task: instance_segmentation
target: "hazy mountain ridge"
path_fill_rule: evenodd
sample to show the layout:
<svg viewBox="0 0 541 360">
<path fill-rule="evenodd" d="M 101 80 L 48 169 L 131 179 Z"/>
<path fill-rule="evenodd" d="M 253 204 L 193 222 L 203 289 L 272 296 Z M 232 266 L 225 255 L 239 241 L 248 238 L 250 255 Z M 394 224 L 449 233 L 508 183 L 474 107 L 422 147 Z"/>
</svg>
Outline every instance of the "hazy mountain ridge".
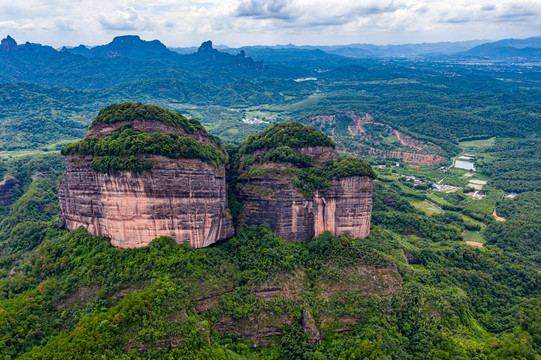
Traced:
<svg viewBox="0 0 541 360">
<path fill-rule="evenodd" d="M 515 58 L 536 59 L 541 59 L 541 36 L 522 39 L 506 39 L 494 42 L 479 45 L 465 52 L 458 54 L 461 55 L 483 57 L 497 59 Z"/>
<path fill-rule="evenodd" d="M 259 72 L 264 71 L 264 63 L 254 62 L 251 58 L 240 54 L 236 56 L 213 50 L 211 41 L 204 44 L 196 54 L 181 55 L 171 51 L 160 42 L 156 40 L 150 42 L 142 40 L 137 36 L 121 36 L 106 45 L 87 48 L 83 45 L 70 49 L 65 47 L 58 51 L 49 46 L 28 43 L 16 46 L 16 42 L 10 37 L 3 40 L 0 55 L 0 82 L 32 82 L 44 85 L 56 85 L 86 89 L 111 87 L 125 81 L 169 77 L 193 82 L 202 75 L 208 81 L 222 85 L 237 77 L 234 73 Z M 222 70 L 220 74 L 215 74 L 216 69 Z"/>
<path fill-rule="evenodd" d="M 289 44 L 285 45 L 263 46 L 246 46 L 239 48 L 227 48 L 222 51 L 231 52 L 240 50 L 244 50 L 255 58 L 260 58 L 255 54 L 262 54 L 263 50 L 269 51 L 270 50 L 319 50 L 331 55 L 335 55 L 352 58 L 367 58 L 390 57 L 405 57 L 414 56 L 419 57 L 441 55 L 451 55 L 459 52 L 468 50 L 478 45 L 488 42 L 485 40 L 468 40 L 470 41 L 447 42 L 425 43 L 390 45 L 357 44 L 319 46 L 311 45 L 297 45 Z M 265 60 L 265 58 L 260 59 Z"/>
</svg>

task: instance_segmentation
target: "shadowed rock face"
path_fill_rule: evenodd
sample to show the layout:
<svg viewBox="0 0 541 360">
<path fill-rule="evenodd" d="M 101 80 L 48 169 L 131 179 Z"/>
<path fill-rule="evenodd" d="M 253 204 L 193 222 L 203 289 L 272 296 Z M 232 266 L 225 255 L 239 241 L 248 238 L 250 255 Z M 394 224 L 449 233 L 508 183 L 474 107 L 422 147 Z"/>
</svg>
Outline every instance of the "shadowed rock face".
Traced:
<svg viewBox="0 0 541 360">
<path fill-rule="evenodd" d="M 240 183 L 238 198 L 243 204 L 243 210 L 240 221 L 242 224 L 251 225 L 259 225 L 265 223 L 269 223 L 276 235 L 286 241 L 302 241 L 311 240 L 315 234 L 314 229 L 315 220 L 314 205 L 312 201 L 307 199 L 292 185 L 269 178 L 264 179 L 251 179 Z"/>
<path fill-rule="evenodd" d="M 277 235 L 285 241 L 308 241 L 328 230 L 337 237 L 347 233 L 356 238 L 364 238 L 369 235 L 372 204 L 373 184 L 372 179 L 367 176 L 332 179 L 332 186 L 322 190 L 317 190 L 313 198 L 308 199 L 294 186 L 286 180 L 269 177 L 240 180 L 238 188 L 238 198 L 243 204 L 243 210 L 240 220 L 240 224 L 253 225 L 269 223 Z M 338 158 L 338 154 L 331 148 L 301 148 L 301 153 L 309 156 L 320 157 L 324 155 L 325 160 Z"/>
<path fill-rule="evenodd" d="M 90 234 L 110 237 L 112 245 L 123 248 L 140 247 L 148 245 L 153 239 L 162 236 L 171 236 L 177 243 L 188 242 L 195 248 L 206 247 L 216 242 L 233 236 L 233 229 L 230 215 L 227 209 L 225 173 L 224 166 L 217 168 L 199 160 L 176 160 L 159 156 L 152 156 L 154 166 L 151 170 L 138 173 L 125 171 L 121 172 L 102 173 L 92 171 L 90 167 L 91 157 L 79 156 L 66 156 L 66 172 L 58 188 L 61 214 L 65 226 L 69 231 L 83 225 Z"/>
<path fill-rule="evenodd" d="M 12 191 L 15 186 L 21 182 L 19 180 L 15 178 L 10 176 L 6 176 L 0 183 L 0 206 L 8 206 L 12 204 L 14 200 Z"/>
</svg>

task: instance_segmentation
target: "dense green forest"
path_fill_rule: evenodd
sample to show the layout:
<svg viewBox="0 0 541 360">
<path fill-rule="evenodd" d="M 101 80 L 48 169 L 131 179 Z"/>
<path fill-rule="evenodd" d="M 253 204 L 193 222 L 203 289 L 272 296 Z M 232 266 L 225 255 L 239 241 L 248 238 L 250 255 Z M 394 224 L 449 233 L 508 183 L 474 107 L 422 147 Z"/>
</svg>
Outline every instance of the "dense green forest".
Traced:
<svg viewBox="0 0 541 360">
<path fill-rule="evenodd" d="M 313 147 L 322 146 L 335 148 L 335 145 L 331 138 L 316 130 L 315 128 L 294 122 L 289 123 L 280 123 L 270 127 L 264 131 L 256 135 L 250 136 L 243 142 L 240 150 L 241 154 L 250 154 L 257 150 L 272 149 L 285 146 L 291 148 L 297 149 L 309 146 Z"/>
<path fill-rule="evenodd" d="M 13 205 L 3 208 L 0 236 L 0 347 L 5 358 L 104 358 L 277 359 L 333 359 L 337 358 L 402 359 L 430 358 L 449 359 L 537 359 L 541 352 L 540 331 L 541 247 L 537 191 L 523 192 L 517 199 L 484 199 L 475 206 L 483 221 L 470 217 L 469 200 L 461 194 L 451 194 L 440 200 L 449 210 L 429 216 L 411 205 L 422 199 L 435 199 L 432 191 L 395 180 L 376 180 L 371 235 L 366 239 L 339 238 L 327 233 L 307 243 L 287 243 L 276 237 L 267 226 L 244 228 L 232 239 L 201 250 L 178 245 L 169 238 L 156 239 L 146 248 L 119 250 L 111 246 L 107 238 L 91 236 L 82 229 L 72 232 L 58 229 L 56 180 L 64 168 L 61 156 L 47 155 L 0 161 L 2 176 L 9 174 L 21 180 Z M 463 241 L 467 231 L 479 231 L 486 240 L 483 248 L 469 246 Z M 497 204 L 500 215 L 509 218 L 507 222 L 495 222 L 490 216 L 491 204 Z"/>
<path fill-rule="evenodd" d="M 541 138 L 536 137 L 534 138 L 520 139 L 498 138 L 493 148 L 487 149 L 482 158 L 477 162 L 483 172 L 492 177 L 492 181 L 495 186 L 510 192 L 541 191 L 541 181 L 539 171 L 541 168 Z"/>
<path fill-rule="evenodd" d="M 232 179 L 234 188 L 237 180 L 248 180 L 256 178 L 272 178 L 287 182 L 294 186 L 308 198 L 312 198 L 317 190 L 331 187 L 333 179 L 357 176 L 367 176 L 375 179 L 376 175 L 368 163 L 354 157 L 345 157 L 338 159 L 333 159 L 331 153 L 334 152 L 335 145 L 331 138 L 314 128 L 297 122 L 288 122 L 274 125 L 259 133 L 248 137 L 239 147 L 230 149 L 232 160 L 229 167 L 231 173 L 238 174 Z M 308 147 L 316 148 L 323 147 L 325 151 L 318 156 L 311 156 L 303 154 L 301 150 Z M 246 187 L 251 188 L 250 183 Z"/>
<path fill-rule="evenodd" d="M 194 159 L 199 159 L 206 162 L 217 165 L 223 164 L 227 158 L 218 144 L 212 142 L 204 143 L 196 140 L 188 136 L 180 136 L 176 134 L 166 134 L 157 132 L 152 134 L 148 134 L 143 132 L 137 132 L 132 128 L 131 124 L 126 124 L 114 130 L 110 136 L 104 138 L 86 137 L 82 140 L 68 145 L 61 151 L 62 155 L 90 155 L 101 158 L 102 157 L 128 157 L 138 155 L 160 155 L 177 159 L 181 158 Z"/>
<path fill-rule="evenodd" d="M 134 103 L 127 102 L 120 104 L 112 104 L 99 111 L 98 116 L 91 122 L 90 129 L 98 124 L 110 124 L 139 121 L 149 119 L 155 120 L 171 126 L 177 127 L 182 129 L 188 133 L 201 132 L 206 133 L 206 131 L 199 121 L 192 118 L 187 118 L 181 115 L 159 107 L 154 105 L 145 105 L 141 103 Z"/>
<path fill-rule="evenodd" d="M 115 102 L 138 101 L 155 104 L 200 120 L 206 128 L 226 141 L 240 144 L 248 135 L 257 133 L 268 126 L 264 123 L 247 123 L 242 120 L 255 118 L 271 124 L 294 120 L 315 126 L 331 136 L 340 149 L 353 153 L 366 154 L 369 146 L 384 151 L 412 151 L 389 136 L 387 127 L 366 127 L 364 134 L 352 134 L 348 129 L 355 126 L 354 120 L 347 115 L 352 113 L 362 117 L 368 112 L 376 122 L 388 125 L 392 128 L 427 144 L 424 150 L 413 151 L 424 154 L 436 154 L 447 158 L 459 152 L 458 141 L 470 139 L 493 137 L 523 138 L 539 132 L 541 99 L 539 95 L 540 80 L 533 70 L 526 68 L 518 70 L 504 64 L 491 68 L 467 67 L 454 63 L 393 62 L 363 59 L 362 66 L 336 64 L 328 71 L 320 73 L 314 71 L 325 63 L 315 63 L 311 71 L 304 69 L 301 76 L 313 76 L 318 80 L 297 82 L 294 75 L 276 76 L 272 63 L 267 67 L 271 73 L 245 73 L 244 77 L 224 70 L 223 76 L 210 75 L 203 69 L 190 69 L 190 78 L 176 77 L 172 70 L 165 75 L 140 73 L 138 78 L 125 77 L 123 82 L 116 84 L 104 84 L 93 89 L 60 87 L 37 81 L 40 85 L 19 82 L 0 84 L 0 144 L 3 150 L 58 150 L 64 144 L 59 142 L 81 138 L 90 122 L 105 105 Z M 332 116 L 336 119 L 322 121 L 320 116 Z M 157 61 L 154 66 L 158 68 L 167 66 Z M 280 67 L 282 73 L 287 75 L 287 69 Z"/>
</svg>

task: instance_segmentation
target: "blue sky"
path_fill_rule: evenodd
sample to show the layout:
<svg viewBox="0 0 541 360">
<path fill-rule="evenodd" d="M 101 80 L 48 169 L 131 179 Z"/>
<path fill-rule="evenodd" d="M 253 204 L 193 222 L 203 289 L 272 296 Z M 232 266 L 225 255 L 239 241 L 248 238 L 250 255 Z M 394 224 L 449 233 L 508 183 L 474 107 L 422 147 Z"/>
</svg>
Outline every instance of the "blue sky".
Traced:
<svg viewBox="0 0 541 360">
<path fill-rule="evenodd" d="M 0 36 L 12 35 L 20 44 L 26 41 L 38 42 L 55 46 L 84 44 L 93 45 L 108 43 L 115 35 L 136 34 L 147 40 L 159 39 L 168 46 L 195 46 L 206 40 L 211 40 L 216 44 L 235 46 L 262 44 L 267 45 L 293 43 L 299 45 L 307 44 L 320 45 L 359 43 L 392 44 L 481 39 L 495 40 L 512 37 L 521 38 L 541 35 L 541 0 L 451 0 L 199 0 L 119 0 L 20 0 L 0 2 Z"/>
</svg>

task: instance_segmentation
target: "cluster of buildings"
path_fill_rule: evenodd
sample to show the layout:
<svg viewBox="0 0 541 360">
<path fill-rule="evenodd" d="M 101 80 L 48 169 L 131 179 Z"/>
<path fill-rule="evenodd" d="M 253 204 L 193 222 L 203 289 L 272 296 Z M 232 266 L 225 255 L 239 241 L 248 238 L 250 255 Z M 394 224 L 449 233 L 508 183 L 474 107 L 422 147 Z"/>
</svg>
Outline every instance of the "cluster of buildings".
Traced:
<svg viewBox="0 0 541 360">
<path fill-rule="evenodd" d="M 439 191 L 448 193 L 455 192 L 459 189 L 461 189 L 460 187 L 449 185 L 434 183 L 432 185 L 432 189 L 436 191 Z"/>
<path fill-rule="evenodd" d="M 269 122 L 261 119 L 255 118 L 251 118 L 245 117 L 247 118 L 243 118 L 242 120 L 244 123 L 252 125 L 253 124 L 259 124 L 264 123 L 269 124 Z"/>
<path fill-rule="evenodd" d="M 404 175 L 402 173 L 401 177 L 406 179 L 407 181 L 412 182 L 415 184 L 423 184 L 426 183 L 422 181 L 415 177 L 416 176 Z"/>
</svg>

